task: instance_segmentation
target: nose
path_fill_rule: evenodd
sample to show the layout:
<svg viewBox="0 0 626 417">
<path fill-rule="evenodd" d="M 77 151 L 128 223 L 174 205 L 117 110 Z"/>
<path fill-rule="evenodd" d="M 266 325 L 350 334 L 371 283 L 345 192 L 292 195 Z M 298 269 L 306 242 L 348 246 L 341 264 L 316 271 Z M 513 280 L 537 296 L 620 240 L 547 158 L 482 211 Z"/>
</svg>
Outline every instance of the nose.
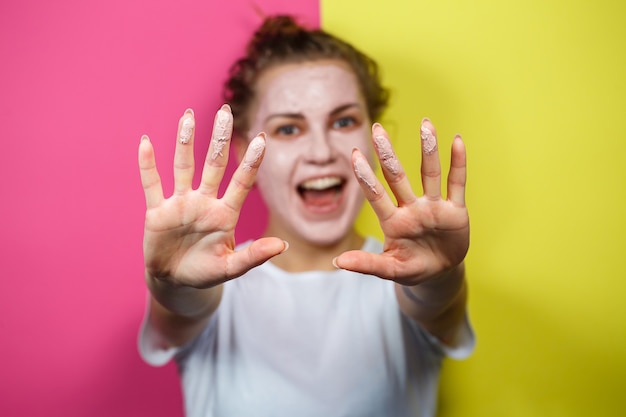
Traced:
<svg viewBox="0 0 626 417">
<path fill-rule="evenodd" d="M 336 157 L 336 152 L 332 144 L 329 132 L 321 128 L 316 129 L 312 129 L 309 133 L 307 140 L 308 151 L 305 157 L 307 161 L 316 164 L 324 164 L 333 161 Z"/>
</svg>

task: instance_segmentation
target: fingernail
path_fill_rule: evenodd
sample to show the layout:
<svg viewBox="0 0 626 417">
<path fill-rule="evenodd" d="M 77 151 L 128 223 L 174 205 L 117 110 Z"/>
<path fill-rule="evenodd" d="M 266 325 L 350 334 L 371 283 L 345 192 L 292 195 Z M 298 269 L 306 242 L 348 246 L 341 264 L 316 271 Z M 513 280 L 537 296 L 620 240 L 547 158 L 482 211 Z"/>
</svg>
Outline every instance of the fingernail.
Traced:
<svg viewBox="0 0 626 417">
<path fill-rule="evenodd" d="M 339 257 L 336 257 L 332 259 L 332 265 L 337 269 L 342 269 L 338 266 L 337 262 L 337 258 Z"/>
<path fill-rule="evenodd" d="M 284 244 L 284 249 L 280 252 L 282 253 L 286 252 L 289 248 L 289 243 L 287 241 L 283 240 Z"/>
<path fill-rule="evenodd" d="M 148 141 L 149 141 L 149 137 L 148 136 L 144 134 L 144 135 L 141 136 L 141 141 L 147 140 Z"/>
<path fill-rule="evenodd" d="M 226 111 L 230 113 L 232 113 L 232 110 L 229 104 L 226 103 L 222 105 L 220 109 Z"/>
<path fill-rule="evenodd" d="M 194 116 L 194 112 L 193 109 L 189 108 L 188 107 L 185 111 L 185 114 L 191 114 L 189 115 Z"/>
</svg>

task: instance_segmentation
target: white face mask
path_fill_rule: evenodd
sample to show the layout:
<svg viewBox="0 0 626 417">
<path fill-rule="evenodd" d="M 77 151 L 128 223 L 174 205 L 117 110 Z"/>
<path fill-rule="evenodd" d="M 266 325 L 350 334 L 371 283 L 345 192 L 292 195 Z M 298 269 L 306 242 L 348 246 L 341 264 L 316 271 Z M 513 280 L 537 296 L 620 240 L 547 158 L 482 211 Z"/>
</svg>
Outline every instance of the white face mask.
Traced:
<svg viewBox="0 0 626 417">
<path fill-rule="evenodd" d="M 251 109 L 249 138 L 261 131 L 266 132 L 268 138 L 266 152 L 257 176 L 257 184 L 270 212 L 270 217 L 267 234 L 286 239 L 303 239 L 311 243 L 322 245 L 336 243 L 347 236 L 363 203 L 363 194 L 353 174 L 351 160 L 352 149 L 357 147 L 371 160 L 373 154 L 370 143 L 370 123 L 365 102 L 358 86 L 356 77 L 346 64 L 340 61 L 316 61 L 307 63 L 279 65 L 264 72 L 258 80 L 256 89 L 257 99 Z"/>
</svg>

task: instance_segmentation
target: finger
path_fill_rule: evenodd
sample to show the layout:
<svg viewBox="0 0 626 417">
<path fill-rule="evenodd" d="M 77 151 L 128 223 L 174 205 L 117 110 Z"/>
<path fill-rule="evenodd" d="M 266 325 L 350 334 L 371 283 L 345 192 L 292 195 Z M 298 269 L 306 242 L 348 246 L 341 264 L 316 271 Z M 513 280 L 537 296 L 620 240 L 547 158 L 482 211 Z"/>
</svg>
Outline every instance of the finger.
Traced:
<svg viewBox="0 0 626 417">
<path fill-rule="evenodd" d="M 407 176 L 394 151 L 386 131 L 379 123 L 375 123 L 372 127 L 372 135 L 374 146 L 382 168 L 383 174 L 395 197 L 399 206 L 405 205 L 411 203 L 416 199 Z"/>
<path fill-rule="evenodd" d="M 237 277 L 242 275 L 250 269 L 263 263 L 275 256 L 282 253 L 288 249 L 288 243 L 280 239 L 272 237 L 258 239 L 240 251 L 234 252 L 229 256 L 227 275 L 230 277 Z"/>
<path fill-rule="evenodd" d="M 424 194 L 430 198 L 435 199 L 440 198 L 441 194 L 441 171 L 437 141 L 435 126 L 426 117 L 422 122 L 420 133 L 422 145 L 422 154 L 421 175 Z"/>
<path fill-rule="evenodd" d="M 145 196 L 147 209 L 157 206 L 163 199 L 163 193 L 161 181 L 156 166 L 154 150 L 148 136 L 144 135 L 141 139 L 138 154 L 138 159 L 141 181 Z"/>
<path fill-rule="evenodd" d="M 452 145 L 451 162 L 447 183 L 448 193 L 448 200 L 452 201 L 455 205 L 465 207 L 466 168 L 466 151 L 464 143 L 460 135 L 456 135 Z"/>
<path fill-rule="evenodd" d="M 243 203 L 254 183 L 258 169 L 263 157 L 266 145 L 266 137 L 265 133 L 259 133 L 249 144 L 245 154 L 241 163 L 234 173 L 232 178 L 226 190 L 222 199 L 227 205 L 237 212 L 241 210 Z"/>
<path fill-rule="evenodd" d="M 224 104 L 217 112 L 215 116 L 211 140 L 205 160 L 200 187 L 201 192 L 212 196 L 216 196 L 228 162 L 230 143 L 233 127 L 233 118 L 230 106 Z"/>
<path fill-rule="evenodd" d="M 364 193 L 366 198 L 370 203 L 374 211 L 381 222 L 391 217 L 397 208 L 374 173 L 366 158 L 358 149 L 354 149 L 352 155 L 353 171 Z"/>
<path fill-rule="evenodd" d="M 402 266 L 402 262 L 397 261 L 394 257 L 383 254 L 376 254 L 358 250 L 351 250 L 343 253 L 334 260 L 335 266 L 339 268 L 370 275 L 373 275 L 385 279 L 393 280 L 405 278 L 406 273 L 403 272 Z M 423 265 L 418 265 L 419 259 L 413 259 L 411 267 L 412 275 L 420 274 L 423 269 Z"/>
<path fill-rule="evenodd" d="M 195 126 L 195 121 L 192 109 L 187 109 L 179 121 L 177 139 L 174 158 L 174 193 L 183 193 L 191 189 L 194 172 L 194 162 L 193 145 Z"/>
<path fill-rule="evenodd" d="M 343 253 L 334 259 L 334 264 L 339 268 L 376 276 L 388 279 L 394 276 L 394 268 L 391 262 L 387 259 L 380 259 L 383 257 L 379 254 L 374 254 L 359 250 L 351 250 Z"/>
</svg>

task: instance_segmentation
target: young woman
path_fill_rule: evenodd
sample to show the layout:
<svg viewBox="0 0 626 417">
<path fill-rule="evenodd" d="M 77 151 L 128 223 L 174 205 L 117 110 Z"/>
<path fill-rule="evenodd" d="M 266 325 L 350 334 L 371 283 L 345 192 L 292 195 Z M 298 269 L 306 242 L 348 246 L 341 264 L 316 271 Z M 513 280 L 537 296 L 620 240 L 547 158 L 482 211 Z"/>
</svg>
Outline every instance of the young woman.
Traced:
<svg viewBox="0 0 626 417">
<path fill-rule="evenodd" d="M 144 242 L 146 281 L 152 297 L 141 333 L 140 350 L 146 361 L 157 366 L 175 358 L 181 373 L 187 416 L 434 416 L 440 361 L 446 356 L 462 358 L 472 350 L 473 337 L 466 318 L 466 289 L 463 261 L 469 246 L 469 222 L 464 196 L 466 174 L 464 144 L 459 136 L 454 138 L 446 199 L 441 196 L 441 174 L 435 127 L 427 118 L 421 124 L 423 197 L 415 195 L 383 127 L 375 122 L 387 103 L 387 93 L 380 85 L 376 63 L 351 46 L 323 31 L 303 28 L 288 16 L 269 17 L 250 41 L 246 56 L 234 64 L 225 91 L 226 104 L 217 113 L 199 187 L 192 189 L 195 118 L 190 109 L 180 118 L 174 162 L 174 194 L 164 198 L 151 143 L 144 135 L 139 148 L 139 163 L 147 206 Z M 234 232 L 243 202 L 254 183 L 259 188 L 270 213 L 264 237 L 236 247 Z M 358 234 L 353 223 L 365 198 L 372 205 L 384 234 L 384 244 Z M 221 198 L 216 198 L 229 156 L 231 138 L 240 163 Z M 396 202 L 391 199 L 371 168 L 377 157 Z"/>
</svg>

